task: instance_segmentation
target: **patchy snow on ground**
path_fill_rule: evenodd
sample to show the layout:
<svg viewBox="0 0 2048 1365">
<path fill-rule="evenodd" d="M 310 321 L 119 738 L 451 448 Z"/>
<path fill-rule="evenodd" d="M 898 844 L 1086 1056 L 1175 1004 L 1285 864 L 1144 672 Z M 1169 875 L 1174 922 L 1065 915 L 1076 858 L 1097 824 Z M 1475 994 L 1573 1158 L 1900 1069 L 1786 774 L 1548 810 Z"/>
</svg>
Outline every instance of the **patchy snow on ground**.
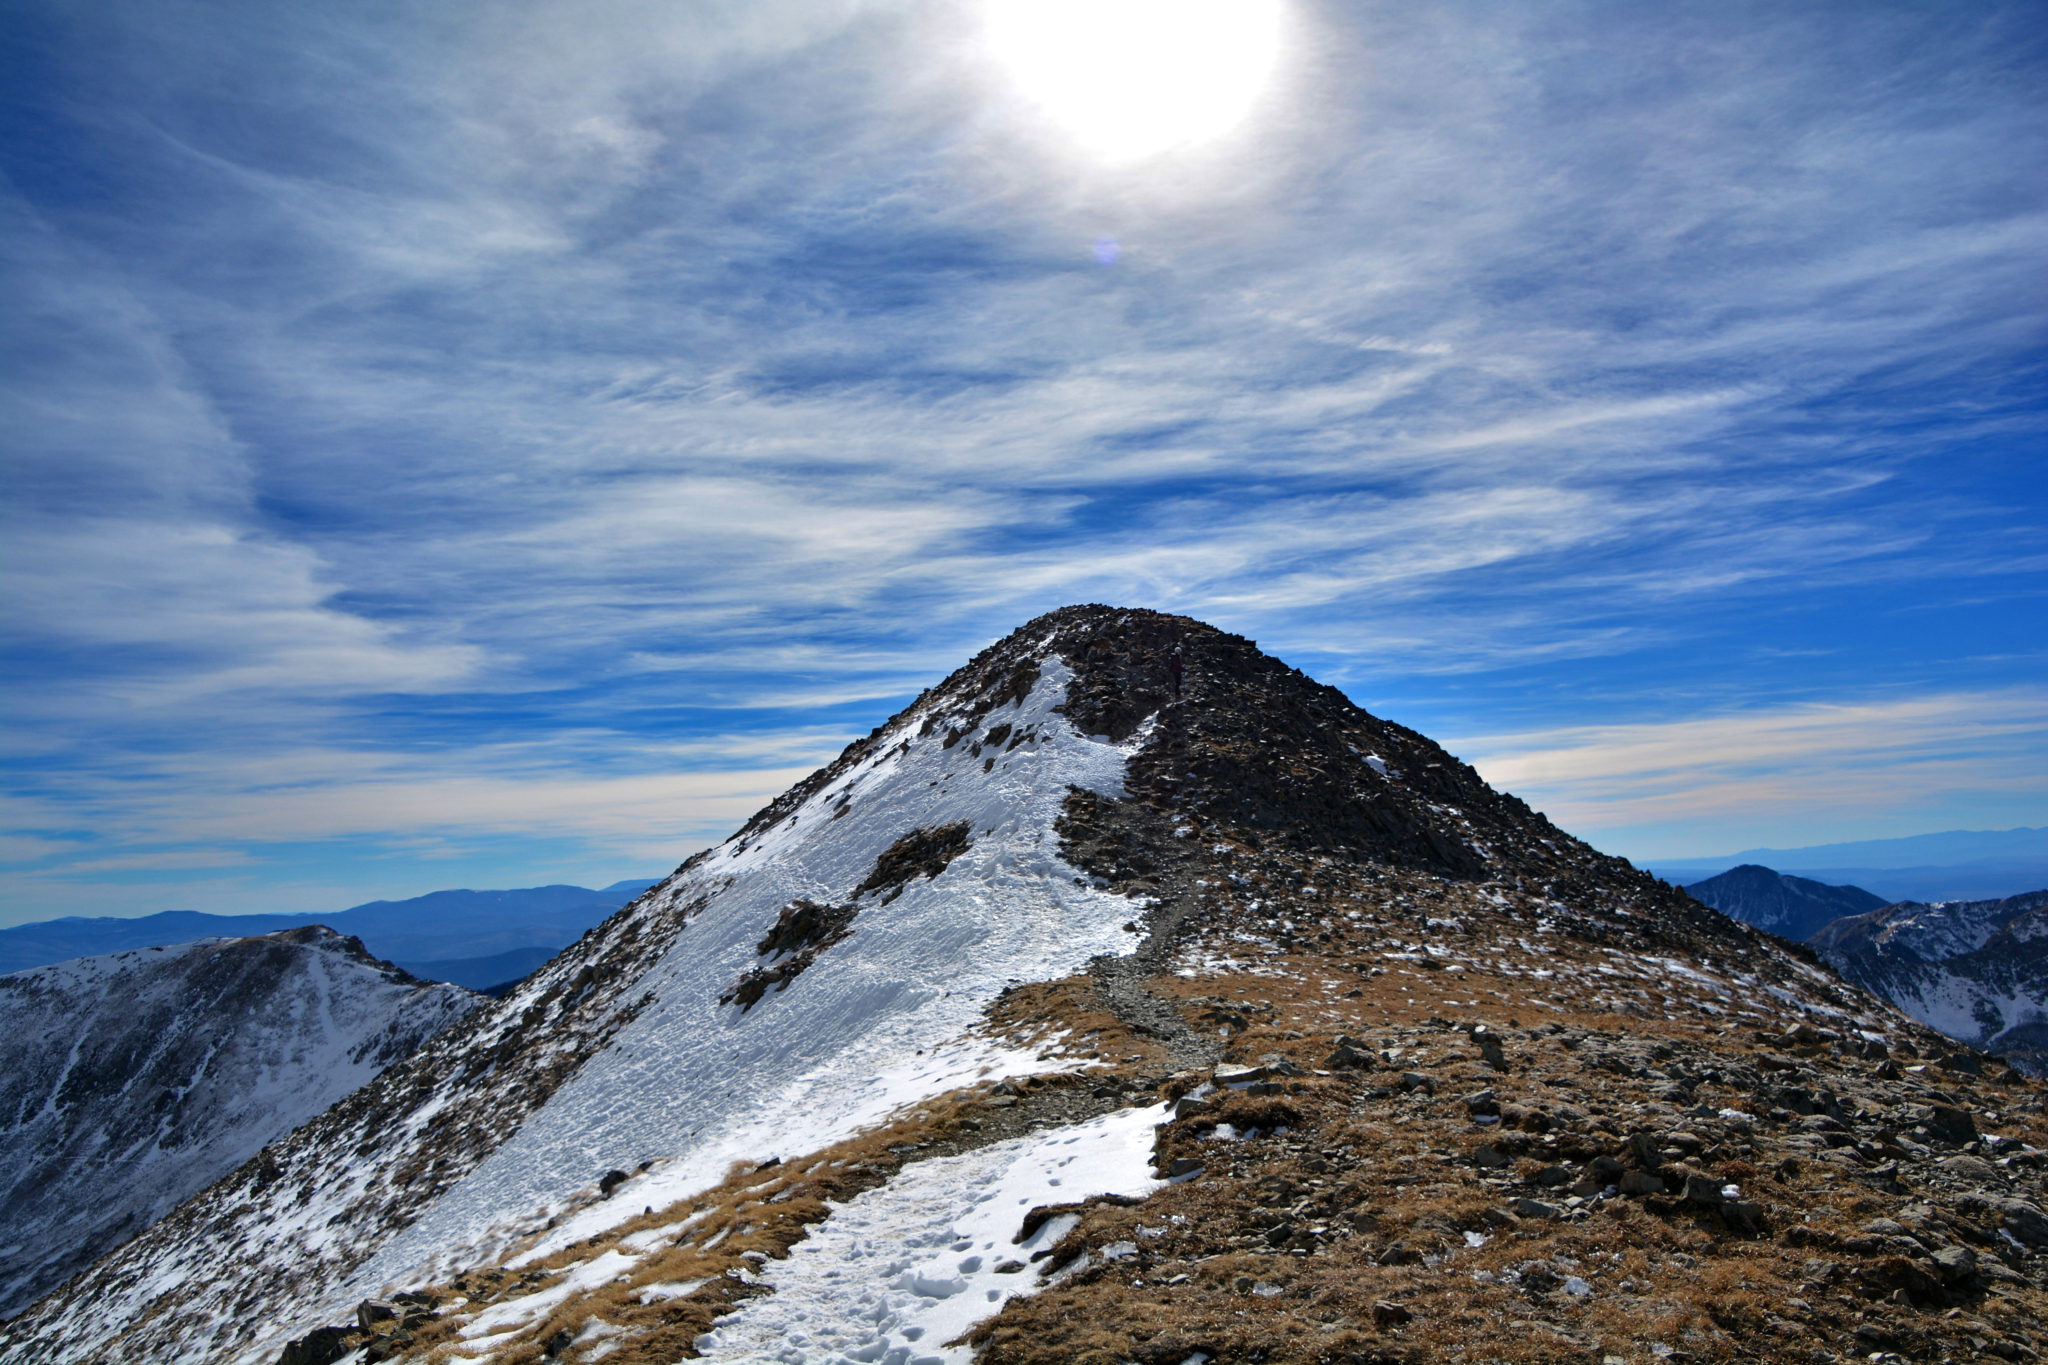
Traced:
<svg viewBox="0 0 2048 1365">
<path fill-rule="evenodd" d="M 1155 1128 L 1170 1115 L 1167 1105 L 1120 1111 L 1077 1125 L 909 1166 L 894 1180 L 837 1207 L 783 1263 L 771 1263 L 760 1277 L 777 1292 L 748 1302 L 696 1342 L 703 1358 L 717 1362 L 773 1362 L 780 1365 L 964 1365 L 972 1356 L 968 1347 L 943 1345 L 999 1310 L 1006 1299 L 1032 1293 L 1044 1283 L 1029 1257 L 1056 1242 L 1076 1224 L 1071 1215 L 1050 1219 L 1021 1243 L 1014 1240 L 1029 1209 L 1107 1194 L 1142 1196 L 1164 1184 L 1149 1171 Z M 1022 1271 L 998 1273 L 999 1265 L 1027 1262 Z"/>
<path fill-rule="evenodd" d="M 642 983 L 648 1006 L 492 1155 L 340 1287 L 329 1301 L 337 1312 L 386 1285 L 425 1282 L 513 1250 L 508 1230 L 560 1221 L 524 1253 L 540 1255 L 715 1186 L 734 1162 L 798 1156 L 843 1139 L 920 1100 L 985 1077 L 1041 1071 L 1058 1064 L 976 1035 L 985 1009 L 1011 981 L 1055 979 L 1083 970 L 1091 956 L 1131 952 L 1129 899 L 1094 887 L 1060 856 L 1056 822 L 1072 786 L 1121 797 L 1124 766 L 1145 732 L 1119 745 L 1082 736 L 1059 712 L 1072 672 L 1049 657 L 1028 697 L 989 712 L 949 748 L 948 727 L 966 723 L 964 700 L 939 696 L 904 717 L 865 757 L 772 827 L 732 841 L 658 891 L 672 906 L 709 898 Z M 848 904 L 883 852 L 908 832 L 967 821 L 971 843 L 937 878 L 913 878 L 894 899 L 862 895 L 849 937 L 826 948 L 805 972 L 749 1009 L 719 1001 L 761 959 L 756 945 L 792 900 Z M 577 1195 L 610 1169 L 637 1173 L 608 1200 L 587 1203 Z M 1010 734 L 977 754 L 976 739 L 1001 726 Z"/>
<path fill-rule="evenodd" d="M 587 1262 L 573 1266 L 561 1281 L 529 1295 L 512 1298 L 481 1311 L 459 1329 L 459 1335 L 467 1340 L 476 1340 L 526 1325 L 543 1317 L 570 1298 L 589 1293 L 632 1270 L 637 1263 L 636 1258 L 609 1250 Z"/>
</svg>

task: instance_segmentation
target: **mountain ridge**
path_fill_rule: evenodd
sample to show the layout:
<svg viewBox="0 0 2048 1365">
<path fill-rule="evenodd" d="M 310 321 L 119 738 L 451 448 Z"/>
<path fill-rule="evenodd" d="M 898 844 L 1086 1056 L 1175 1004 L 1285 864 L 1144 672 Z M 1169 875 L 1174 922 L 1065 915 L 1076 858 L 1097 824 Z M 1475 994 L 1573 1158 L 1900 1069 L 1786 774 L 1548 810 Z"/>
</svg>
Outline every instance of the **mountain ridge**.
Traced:
<svg viewBox="0 0 2048 1365">
<path fill-rule="evenodd" d="M 1887 901 L 1857 886 L 1832 885 L 1784 873 L 1756 864 L 1744 864 L 1714 877 L 1686 885 L 1686 892 L 1702 903 L 1742 921 L 1802 943 L 1834 919 L 1880 909 Z"/>
<path fill-rule="evenodd" d="M 1711 1258 L 1730 1275 L 1780 1276 L 1773 1229 L 1837 1233 L 1862 1177 L 1814 1155 L 1843 1144 L 1899 1154 L 1884 1182 L 1945 1182 L 1972 1073 L 1950 1076 L 1932 1109 L 1891 1057 L 1957 1050 L 1788 946 L 1569 836 L 1435 745 L 1211 626 L 1147 611 L 1086 605 L 1020 626 L 516 987 L 0 1331 L 20 1359 L 271 1360 L 287 1337 L 411 1360 L 467 1342 L 516 1357 L 757 1360 L 754 1304 L 814 1256 L 806 1231 L 869 1215 L 928 1239 L 864 1266 L 800 1330 L 868 1358 L 964 1360 L 960 1329 L 989 1365 L 1098 1359 L 1410 1359 L 1457 1344 L 1462 1301 L 1554 1322 L 1579 1359 L 1603 1331 L 1651 1355 L 1651 1330 L 1711 1359 L 1775 1339 L 1665 1254 Z M 1621 1308 L 1603 1327 L 1533 1276 L 1536 1253 L 1587 1277 L 1606 1226 L 1660 1254 L 1626 1273 L 1695 1305 L 1681 1321 Z M 917 1199 L 1013 1194 L 1015 1237 L 951 1247 L 945 1208 L 905 1221 Z M 1906 1297 L 1884 1320 L 1948 1300 L 1940 1278 L 1897 1285 L 1839 1266 L 1831 1283 Z M 1123 1153 L 1063 1191 L 1055 1153 L 1068 1141 Z M 1989 1252 L 1954 1293 L 1981 1297 L 1997 1273 L 2042 1303 L 2033 1280 Z M 2038 1149 L 1963 1117 L 1975 1152 L 2017 1162 Z M 1979 1067 L 2020 1123 L 2041 1107 L 2024 1080 Z M 2030 1215 L 1953 1211 L 1977 1236 L 2000 1223 L 2031 1239 Z M 1184 690 L 1166 667 L 1176 645 L 1187 663 Z M 1824 1305 L 1815 1332 L 1848 1332 Z"/>
<path fill-rule="evenodd" d="M 480 1001 L 467 992 L 418 980 L 369 954 L 360 942 L 316 924 L 253 937 L 219 938 L 73 960 L 0 977 L 0 1141 L 9 1158 L 0 1193 L 0 1307 L 13 1312 L 407 1054 Z"/>
<path fill-rule="evenodd" d="M 1959 1041 L 2011 1058 L 2039 1074 L 2048 1074 L 2048 889 L 1996 900 L 1935 903 L 1903 902 L 1829 924 L 1810 939 L 1811 946 L 1843 975 Z"/>
</svg>

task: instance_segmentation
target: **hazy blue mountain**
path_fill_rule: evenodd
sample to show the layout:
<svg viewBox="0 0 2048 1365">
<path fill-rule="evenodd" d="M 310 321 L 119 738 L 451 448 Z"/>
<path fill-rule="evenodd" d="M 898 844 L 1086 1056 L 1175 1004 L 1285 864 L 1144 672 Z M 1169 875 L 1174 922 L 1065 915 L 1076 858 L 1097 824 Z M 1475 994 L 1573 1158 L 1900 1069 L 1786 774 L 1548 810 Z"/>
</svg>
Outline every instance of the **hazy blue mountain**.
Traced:
<svg viewBox="0 0 2048 1365">
<path fill-rule="evenodd" d="M 1888 902 L 1856 885 L 1840 886 L 1778 872 L 1768 867 L 1753 864 L 1740 866 L 1685 888 L 1695 899 L 1734 918 L 1793 940 L 1805 940 L 1834 920 L 1879 909 Z"/>
<path fill-rule="evenodd" d="M 1720 857 L 1660 860 L 1649 867 L 1656 875 L 1681 884 L 1698 882 L 1742 865 L 1761 865 L 1823 883 L 1855 885 L 1874 893 L 1885 902 L 2002 899 L 2048 885 L 2048 828 L 2017 828 L 2003 831 L 1952 831 L 1892 839 L 1861 841 L 1782 849 L 1752 849 Z"/>
<path fill-rule="evenodd" d="M 435 976 L 432 965 L 450 966 L 545 948 L 546 953 L 522 971 L 476 984 L 489 987 L 521 975 L 574 940 L 653 883 L 629 879 L 597 890 L 567 885 L 496 891 L 448 890 L 400 901 L 377 901 L 329 914 L 215 915 L 189 911 L 164 912 L 142 917 L 69 917 L 0 929 L 0 974 L 88 956 L 221 937 L 247 937 L 317 923 L 362 940 L 372 954 L 431 980 L 455 980 L 454 976 Z"/>
</svg>

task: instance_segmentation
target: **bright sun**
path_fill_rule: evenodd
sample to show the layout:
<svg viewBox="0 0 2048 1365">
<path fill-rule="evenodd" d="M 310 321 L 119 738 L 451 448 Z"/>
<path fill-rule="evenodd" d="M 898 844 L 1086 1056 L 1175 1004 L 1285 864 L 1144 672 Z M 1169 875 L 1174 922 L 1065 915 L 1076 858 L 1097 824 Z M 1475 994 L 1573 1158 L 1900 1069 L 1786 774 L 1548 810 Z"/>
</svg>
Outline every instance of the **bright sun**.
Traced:
<svg viewBox="0 0 2048 1365">
<path fill-rule="evenodd" d="M 1109 161 L 1131 161 L 1211 139 L 1242 122 L 1272 75 L 1280 50 L 1281 0 L 988 0 L 986 36 L 991 50 L 1033 102 L 1096 156 Z"/>
</svg>

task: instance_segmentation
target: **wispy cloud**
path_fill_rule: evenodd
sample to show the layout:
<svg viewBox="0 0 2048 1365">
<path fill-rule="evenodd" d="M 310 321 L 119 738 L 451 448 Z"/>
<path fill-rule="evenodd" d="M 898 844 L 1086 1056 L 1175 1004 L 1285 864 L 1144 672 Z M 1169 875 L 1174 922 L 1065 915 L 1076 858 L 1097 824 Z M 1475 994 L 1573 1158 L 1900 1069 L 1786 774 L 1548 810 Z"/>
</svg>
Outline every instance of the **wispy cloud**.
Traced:
<svg viewBox="0 0 2048 1365">
<path fill-rule="evenodd" d="M 1455 742 L 1490 782 L 1536 802 L 1569 828 L 1638 842 L 1684 838 L 1690 848 L 1650 848 L 1651 853 L 1695 853 L 1716 839 L 1763 844 L 1772 830 L 1894 827 L 1965 797 L 1995 811 L 2003 803 L 2038 799 L 2048 767 L 2048 692 L 2026 688 L 1984 693 L 1943 693 L 1768 708 L 1652 723 L 1574 726 L 1536 732 L 1473 736 Z"/>
<path fill-rule="evenodd" d="M 2027 6 L 1671 15 L 1627 5 L 1375 9 L 1297 2 L 1281 82 L 1235 139 L 1133 169 L 1088 164 L 1002 86 L 963 5 L 581 2 L 411 15 L 218 3 L 177 11 L 120 3 L 15 8 L 15 98 L 0 136 L 8 498 L 0 512 L 15 838 L 102 862 L 156 841 L 404 839 L 406 821 L 486 842 L 557 826 L 593 848 L 640 850 L 736 816 L 756 784 L 830 750 L 1028 613 L 1077 599 L 1133 600 L 1212 617 L 1437 730 L 1563 732 L 1613 718 L 1657 728 L 1801 706 L 1861 707 L 1879 678 L 1900 698 L 2016 697 L 2048 646 L 2008 609 L 2041 574 L 2045 193 L 2021 150 L 2038 143 L 2048 53 Z M 1572 779 L 1589 822 L 1620 829 L 1605 777 L 1674 823 L 1777 797 L 1763 774 L 1700 769 L 1695 804 L 1624 770 Z M 1920 769 L 1949 800 L 2038 823 L 2048 798 L 1957 729 Z M 1845 728 L 1809 764 L 1845 763 L 1884 732 Z M 293 771 L 272 803 L 254 773 Z"/>
</svg>

